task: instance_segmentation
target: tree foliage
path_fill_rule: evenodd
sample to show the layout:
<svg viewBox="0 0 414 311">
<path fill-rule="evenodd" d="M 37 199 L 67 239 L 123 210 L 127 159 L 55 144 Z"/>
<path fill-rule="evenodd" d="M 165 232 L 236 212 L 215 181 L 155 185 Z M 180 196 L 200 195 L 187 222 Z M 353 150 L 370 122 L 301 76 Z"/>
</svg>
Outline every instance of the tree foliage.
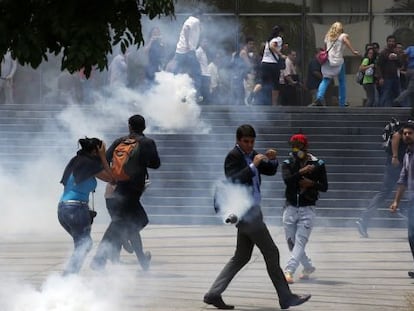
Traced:
<svg viewBox="0 0 414 311">
<path fill-rule="evenodd" d="M 414 12 L 414 3 L 411 1 L 407 0 L 403 0 L 403 1 L 396 3 L 390 8 L 387 9 L 383 12 L 390 14 L 385 16 L 385 20 L 387 24 L 390 24 L 395 27 L 405 27 L 410 28 L 414 27 L 414 20 L 413 15 L 398 15 L 396 14 L 401 13 Z"/>
<path fill-rule="evenodd" d="M 139 47 L 144 42 L 141 25 L 141 17 L 146 14 L 150 19 L 163 16 L 174 16 L 174 0 L 0 0 L 0 55 L 4 55 L 8 49 L 21 65 L 29 64 L 36 69 L 43 60 L 48 60 L 48 54 L 62 54 L 61 70 L 67 69 L 70 73 L 83 68 L 88 76 L 93 66 L 103 71 L 107 66 L 107 55 L 112 52 L 112 46 L 119 44 L 124 53 L 129 46 L 135 45 Z"/>
</svg>

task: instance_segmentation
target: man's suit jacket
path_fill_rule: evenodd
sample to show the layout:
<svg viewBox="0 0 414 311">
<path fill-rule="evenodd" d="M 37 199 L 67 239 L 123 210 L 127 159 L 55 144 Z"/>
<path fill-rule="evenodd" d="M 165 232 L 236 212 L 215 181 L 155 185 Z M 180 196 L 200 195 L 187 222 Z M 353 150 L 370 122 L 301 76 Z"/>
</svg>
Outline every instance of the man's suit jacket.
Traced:
<svg viewBox="0 0 414 311">
<path fill-rule="evenodd" d="M 253 180 L 254 174 L 251 169 L 246 162 L 243 152 L 236 146 L 228 153 L 226 157 L 224 166 L 225 174 L 226 178 L 232 182 L 246 185 L 250 186 L 253 184 Z M 257 168 L 259 172 L 259 184 L 261 181 L 261 174 L 272 176 L 276 174 L 278 165 L 277 163 L 275 164 L 270 161 L 262 161 Z M 251 160 L 253 161 L 254 156 L 258 154 L 254 149 L 251 155 Z"/>
</svg>

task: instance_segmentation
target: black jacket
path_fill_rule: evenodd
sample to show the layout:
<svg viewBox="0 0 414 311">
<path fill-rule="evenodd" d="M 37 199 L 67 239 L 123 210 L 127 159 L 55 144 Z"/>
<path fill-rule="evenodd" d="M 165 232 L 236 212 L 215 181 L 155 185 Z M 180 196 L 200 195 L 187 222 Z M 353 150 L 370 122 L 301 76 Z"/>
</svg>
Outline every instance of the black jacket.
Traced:
<svg viewBox="0 0 414 311">
<path fill-rule="evenodd" d="M 326 171 L 324 161 L 317 158 L 308 152 L 308 159 L 305 165 L 315 165 L 316 169 L 309 174 L 301 175 L 299 172 L 301 164 L 292 157 L 284 161 L 282 165 L 282 171 L 283 179 L 286 185 L 285 195 L 287 203 L 293 206 L 304 206 L 315 205 L 316 202 L 319 196 L 319 191 L 326 192 L 328 188 L 328 184 Z M 305 177 L 315 182 L 315 186 L 302 191 L 299 186 L 299 181 L 304 177 Z"/>
</svg>

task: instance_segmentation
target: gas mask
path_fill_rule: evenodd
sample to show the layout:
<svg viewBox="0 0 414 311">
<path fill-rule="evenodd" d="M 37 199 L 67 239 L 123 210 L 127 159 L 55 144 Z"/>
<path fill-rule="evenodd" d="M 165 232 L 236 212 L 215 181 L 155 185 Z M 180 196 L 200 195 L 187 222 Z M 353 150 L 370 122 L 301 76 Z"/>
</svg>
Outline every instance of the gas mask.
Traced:
<svg viewBox="0 0 414 311">
<path fill-rule="evenodd" d="M 291 151 L 290 155 L 297 159 L 302 160 L 305 158 L 306 154 L 306 152 L 297 147 L 292 147 L 292 151 Z"/>
</svg>

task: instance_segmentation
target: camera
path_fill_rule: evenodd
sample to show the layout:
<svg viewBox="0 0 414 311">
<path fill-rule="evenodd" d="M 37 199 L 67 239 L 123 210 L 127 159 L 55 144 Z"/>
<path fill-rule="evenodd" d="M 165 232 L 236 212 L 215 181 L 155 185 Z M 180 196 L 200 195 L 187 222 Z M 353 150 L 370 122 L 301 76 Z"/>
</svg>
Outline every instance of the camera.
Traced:
<svg viewBox="0 0 414 311">
<path fill-rule="evenodd" d="M 94 220 L 94 219 L 97 215 L 97 212 L 94 210 L 89 210 L 90 218 L 90 223 L 92 224 Z"/>
</svg>

